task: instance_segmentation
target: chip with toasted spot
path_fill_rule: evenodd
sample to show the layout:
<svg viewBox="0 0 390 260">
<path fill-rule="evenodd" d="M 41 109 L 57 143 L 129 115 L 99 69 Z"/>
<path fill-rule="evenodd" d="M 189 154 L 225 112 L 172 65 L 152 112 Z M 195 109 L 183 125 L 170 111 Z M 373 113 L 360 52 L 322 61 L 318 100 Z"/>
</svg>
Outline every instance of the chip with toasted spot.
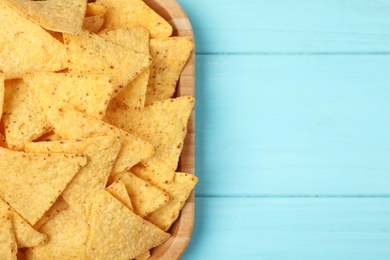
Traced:
<svg viewBox="0 0 390 260">
<path fill-rule="evenodd" d="M 106 40 L 95 34 L 88 32 L 83 32 L 82 34 L 78 35 L 63 34 L 64 42 L 67 47 L 68 67 L 69 71 L 75 73 L 97 74 L 98 73 L 105 74 L 111 77 L 115 95 L 118 93 L 148 67 L 151 63 L 151 57 L 148 55 L 137 53 L 130 51 L 126 48 Z"/>
<path fill-rule="evenodd" d="M 0 148 L 0 178 L 3 182 L 0 186 L 0 196 L 13 207 L 13 209 L 32 225 L 34 225 L 52 205 L 78 171 L 85 165 L 87 161 L 85 157 L 80 155 L 58 154 L 37 154 L 12 151 L 4 148 Z"/>
<path fill-rule="evenodd" d="M 72 108 L 68 107 L 61 107 L 47 110 L 48 119 L 54 127 L 55 133 L 61 138 L 65 140 L 103 136 L 110 135 L 120 135 L 121 148 L 112 170 L 113 173 L 118 173 L 128 170 L 142 160 L 152 157 L 154 153 L 154 150 L 152 145 L 114 126 L 91 117 Z"/>
<path fill-rule="evenodd" d="M 0 40 L 0 70 L 3 70 L 6 79 L 18 78 L 22 77 L 24 72 L 41 70 L 46 71 L 57 71 L 65 68 L 65 47 L 62 43 L 55 39 L 47 32 L 39 26 L 24 18 L 18 14 L 8 5 L 6 1 L 0 1 L 0 23 L 1 27 Z"/>
<path fill-rule="evenodd" d="M 0 133 L 0 147 L 7 148 L 8 148 L 6 141 L 6 139 L 4 135 Z"/>
<path fill-rule="evenodd" d="M 178 218 L 180 211 L 184 205 L 191 192 L 194 188 L 198 180 L 196 176 L 186 173 L 176 172 L 173 182 L 165 185 L 164 191 L 169 194 L 169 202 L 164 206 L 158 209 L 147 216 L 146 219 L 163 230 L 167 231 L 175 220 Z"/>
<path fill-rule="evenodd" d="M 104 14 L 106 13 L 106 9 L 107 9 L 103 4 L 94 2 L 96 3 L 88 3 L 87 5 L 86 12 L 83 23 L 83 29 L 96 33 L 100 30 L 104 22 Z"/>
<path fill-rule="evenodd" d="M 127 191 L 129 195 L 136 214 L 142 217 L 146 216 L 150 213 L 163 206 L 167 204 L 169 199 L 169 195 L 160 189 L 141 179 L 131 173 L 125 172 L 126 173 L 121 173 L 114 176 L 112 180 L 121 180 L 125 184 Z"/>
<path fill-rule="evenodd" d="M 174 95 L 176 87 L 180 74 L 188 59 L 194 46 L 194 41 L 192 37 L 188 36 L 184 36 L 180 37 L 173 37 L 161 39 L 150 39 L 150 54 L 152 57 L 153 61 L 150 67 L 150 72 L 146 95 L 146 105 L 147 105 L 154 101 L 159 101 L 171 98 Z"/>
<path fill-rule="evenodd" d="M 168 239 L 170 235 L 138 216 L 110 194 L 103 190 L 98 190 L 94 196 L 95 200 L 92 208 L 91 217 L 88 223 L 90 227 L 83 256 L 84 260 L 95 259 L 131 259 L 148 250 L 161 244 Z"/>
<path fill-rule="evenodd" d="M 125 185 L 121 180 L 120 180 L 113 182 L 111 185 L 106 188 L 106 191 L 110 193 L 113 196 L 120 201 L 131 210 L 133 210 L 132 202 L 131 201 Z"/>
<path fill-rule="evenodd" d="M 41 1 L 19 0 L 6 0 L 19 14 L 44 28 L 48 30 L 59 32 L 64 32 L 72 34 L 77 34 L 81 32 L 82 24 L 86 10 L 87 0 L 77 0 L 55 1 Z"/>
<path fill-rule="evenodd" d="M 144 28 L 121 28 L 114 30 L 101 32 L 99 36 L 129 49 L 130 50 L 141 53 L 149 54 L 149 32 Z M 116 97 L 116 98 L 124 103 L 130 107 L 137 109 L 141 109 L 144 107 L 146 94 L 146 89 L 148 84 L 149 76 L 149 68 L 143 72 L 136 78 L 125 87 Z"/>
<path fill-rule="evenodd" d="M 15 238 L 11 207 L 0 198 L 0 259 L 16 259 L 17 250 L 17 246 Z"/>
<path fill-rule="evenodd" d="M 65 141 L 41 142 L 28 143 L 25 148 L 26 152 L 43 153 L 49 153 L 47 154 L 58 153 L 79 154 L 84 155 L 88 158 L 88 162 L 74 177 L 69 183 L 61 195 L 69 205 L 79 213 L 79 215 L 87 219 L 90 211 L 88 200 L 90 199 L 90 194 L 96 189 L 104 189 L 120 148 L 119 135 L 111 135 L 107 136 L 102 136 L 93 138 L 89 138 Z"/>
<path fill-rule="evenodd" d="M 187 122 L 194 104 L 194 97 L 186 96 L 168 100 L 155 102 L 140 111 L 132 109 L 122 103 L 111 101 L 105 117 L 106 121 L 130 133 L 151 143 L 155 148 L 155 156 L 141 162 L 150 170 L 155 172 L 155 178 L 153 181 L 157 183 L 168 183 L 172 181 L 178 164 L 178 160 L 183 147 L 183 143 L 187 130 Z"/>
<path fill-rule="evenodd" d="M 88 223 L 84 220 L 70 207 L 68 207 L 46 223 L 46 224 L 41 227 L 40 231 L 48 235 L 50 239 L 46 244 L 28 249 L 26 253 L 28 259 L 81 259 L 81 255 L 85 246 L 84 244 L 88 233 Z"/>
<path fill-rule="evenodd" d="M 172 26 L 158 14 L 148 6 L 141 0 L 99 0 L 96 2 L 104 4 L 107 8 L 107 13 L 105 17 L 105 21 L 103 25 L 103 29 L 113 29 L 133 27 L 143 27 L 147 28 L 150 32 L 150 38 L 156 38 L 169 37 L 172 33 Z"/>
<path fill-rule="evenodd" d="M 22 150 L 25 144 L 37 138 L 51 129 L 49 122 L 44 114 L 43 114 L 40 106 L 33 96 L 25 82 L 21 79 L 15 79 L 5 81 L 5 96 L 3 122 L 5 129 L 6 140 L 9 148 L 15 150 Z"/>
<path fill-rule="evenodd" d="M 43 107 L 49 107 L 53 105 L 60 105 L 66 102 L 78 110 L 99 119 L 103 118 L 108 104 L 114 91 L 113 87 L 108 76 L 99 74 L 93 75 L 84 75 L 69 73 L 35 72 L 24 76 L 24 80 L 38 102 Z"/>
<path fill-rule="evenodd" d="M 56 201 L 50 208 L 37 223 L 33 226 L 35 228 L 34 229 L 38 230 L 51 219 L 53 218 L 59 213 L 63 210 L 69 207 L 69 205 L 61 196 L 59 197 L 58 197 Z M 36 246 L 38 245 L 33 245 Z"/>
</svg>

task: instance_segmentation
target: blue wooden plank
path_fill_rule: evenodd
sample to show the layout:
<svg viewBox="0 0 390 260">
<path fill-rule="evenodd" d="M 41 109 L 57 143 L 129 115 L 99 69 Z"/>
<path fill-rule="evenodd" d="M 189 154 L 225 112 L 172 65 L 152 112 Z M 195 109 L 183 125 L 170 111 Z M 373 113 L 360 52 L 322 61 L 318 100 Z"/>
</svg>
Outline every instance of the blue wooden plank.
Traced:
<svg viewBox="0 0 390 260">
<path fill-rule="evenodd" d="M 254 259 L 284 260 L 293 259 L 301 260 L 312 259 L 337 259 L 350 260 L 370 259 L 381 260 L 390 259 L 390 198 L 373 198 L 345 199 L 323 198 L 319 199 L 307 198 L 294 199 L 284 198 L 196 198 L 196 220 L 193 236 L 182 260 L 215 259 Z"/>
<path fill-rule="evenodd" d="M 248 195 L 252 196 L 291 195 L 362 195 L 369 194 L 378 195 L 389 194 L 390 180 L 390 86 L 390 56 L 371 55 L 233 55 L 197 55 L 197 92 L 196 117 L 197 115 L 196 162 L 197 175 L 200 179 L 197 189 L 197 196 L 236 196 Z"/>
<path fill-rule="evenodd" d="M 367 1 L 359 0 L 280 0 L 276 1 L 262 0 L 242 0 L 238 2 L 234 0 L 216 0 L 212 1 L 204 0 L 178 0 L 188 14 L 194 28 L 198 53 L 237 53 L 247 52 L 251 53 L 288 52 L 389 52 L 390 48 L 390 2 L 386 0 Z"/>
</svg>

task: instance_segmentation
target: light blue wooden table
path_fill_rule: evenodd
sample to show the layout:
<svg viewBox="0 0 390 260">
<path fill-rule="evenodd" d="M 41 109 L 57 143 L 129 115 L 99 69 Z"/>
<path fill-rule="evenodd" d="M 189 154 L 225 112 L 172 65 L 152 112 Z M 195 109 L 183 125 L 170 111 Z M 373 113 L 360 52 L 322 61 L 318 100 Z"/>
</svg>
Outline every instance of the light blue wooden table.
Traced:
<svg viewBox="0 0 390 260">
<path fill-rule="evenodd" d="M 197 72 L 196 95 L 196 172 L 200 180 L 196 190 L 196 218 L 192 240 L 182 260 L 213 259 L 390 259 L 390 0 L 239 0 L 179 0 L 191 20 L 195 32 Z"/>
</svg>

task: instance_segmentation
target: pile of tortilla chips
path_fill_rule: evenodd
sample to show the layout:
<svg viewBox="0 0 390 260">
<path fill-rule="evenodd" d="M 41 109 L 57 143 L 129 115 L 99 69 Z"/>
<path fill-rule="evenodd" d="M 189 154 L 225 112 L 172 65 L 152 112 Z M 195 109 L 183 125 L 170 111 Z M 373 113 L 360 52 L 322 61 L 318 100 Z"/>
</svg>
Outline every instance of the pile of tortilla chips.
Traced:
<svg viewBox="0 0 390 260">
<path fill-rule="evenodd" d="M 172 26 L 141 0 L 98 0 L 92 4 L 84 0 L 33 1 L 29 0 L 0 0 L 0 219 L 0 259 L 148 259 L 151 249 L 162 244 L 170 237 L 169 230 L 197 182 L 195 175 L 176 171 L 187 130 L 187 125 L 194 103 L 192 95 L 173 98 L 180 74 L 195 46 L 192 37 L 172 37 Z"/>
</svg>

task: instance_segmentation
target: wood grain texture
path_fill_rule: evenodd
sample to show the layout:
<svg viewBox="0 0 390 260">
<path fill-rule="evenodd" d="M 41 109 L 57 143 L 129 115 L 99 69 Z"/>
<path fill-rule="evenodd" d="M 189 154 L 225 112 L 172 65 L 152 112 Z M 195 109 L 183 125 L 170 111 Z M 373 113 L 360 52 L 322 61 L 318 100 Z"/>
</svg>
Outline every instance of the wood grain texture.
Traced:
<svg viewBox="0 0 390 260">
<path fill-rule="evenodd" d="M 179 217 L 169 230 L 172 235 L 171 238 L 162 245 L 152 250 L 150 260 L 172 260 L 179 259 L 185 250 L 191 237 L 194 221 L 194 203 L 195 199 L 194 192 L 192 192 L 181 212 Z M 169 22 L 173 28 L 173 36 L 193 36 L 191 24 L 186 14 L 179 4 L 174 0 L 145 0 L 144 2 Z M 195 174 L 195 112 L 193 111 L 189 119 L 187 133 L 184 144 L 177 171 L 188 173 Z M 181 96 L 190 95 L 195 96 L 195 51 L 193 51 L 181 74 L 177 87 L 176 96 Z"/>
</svg>

